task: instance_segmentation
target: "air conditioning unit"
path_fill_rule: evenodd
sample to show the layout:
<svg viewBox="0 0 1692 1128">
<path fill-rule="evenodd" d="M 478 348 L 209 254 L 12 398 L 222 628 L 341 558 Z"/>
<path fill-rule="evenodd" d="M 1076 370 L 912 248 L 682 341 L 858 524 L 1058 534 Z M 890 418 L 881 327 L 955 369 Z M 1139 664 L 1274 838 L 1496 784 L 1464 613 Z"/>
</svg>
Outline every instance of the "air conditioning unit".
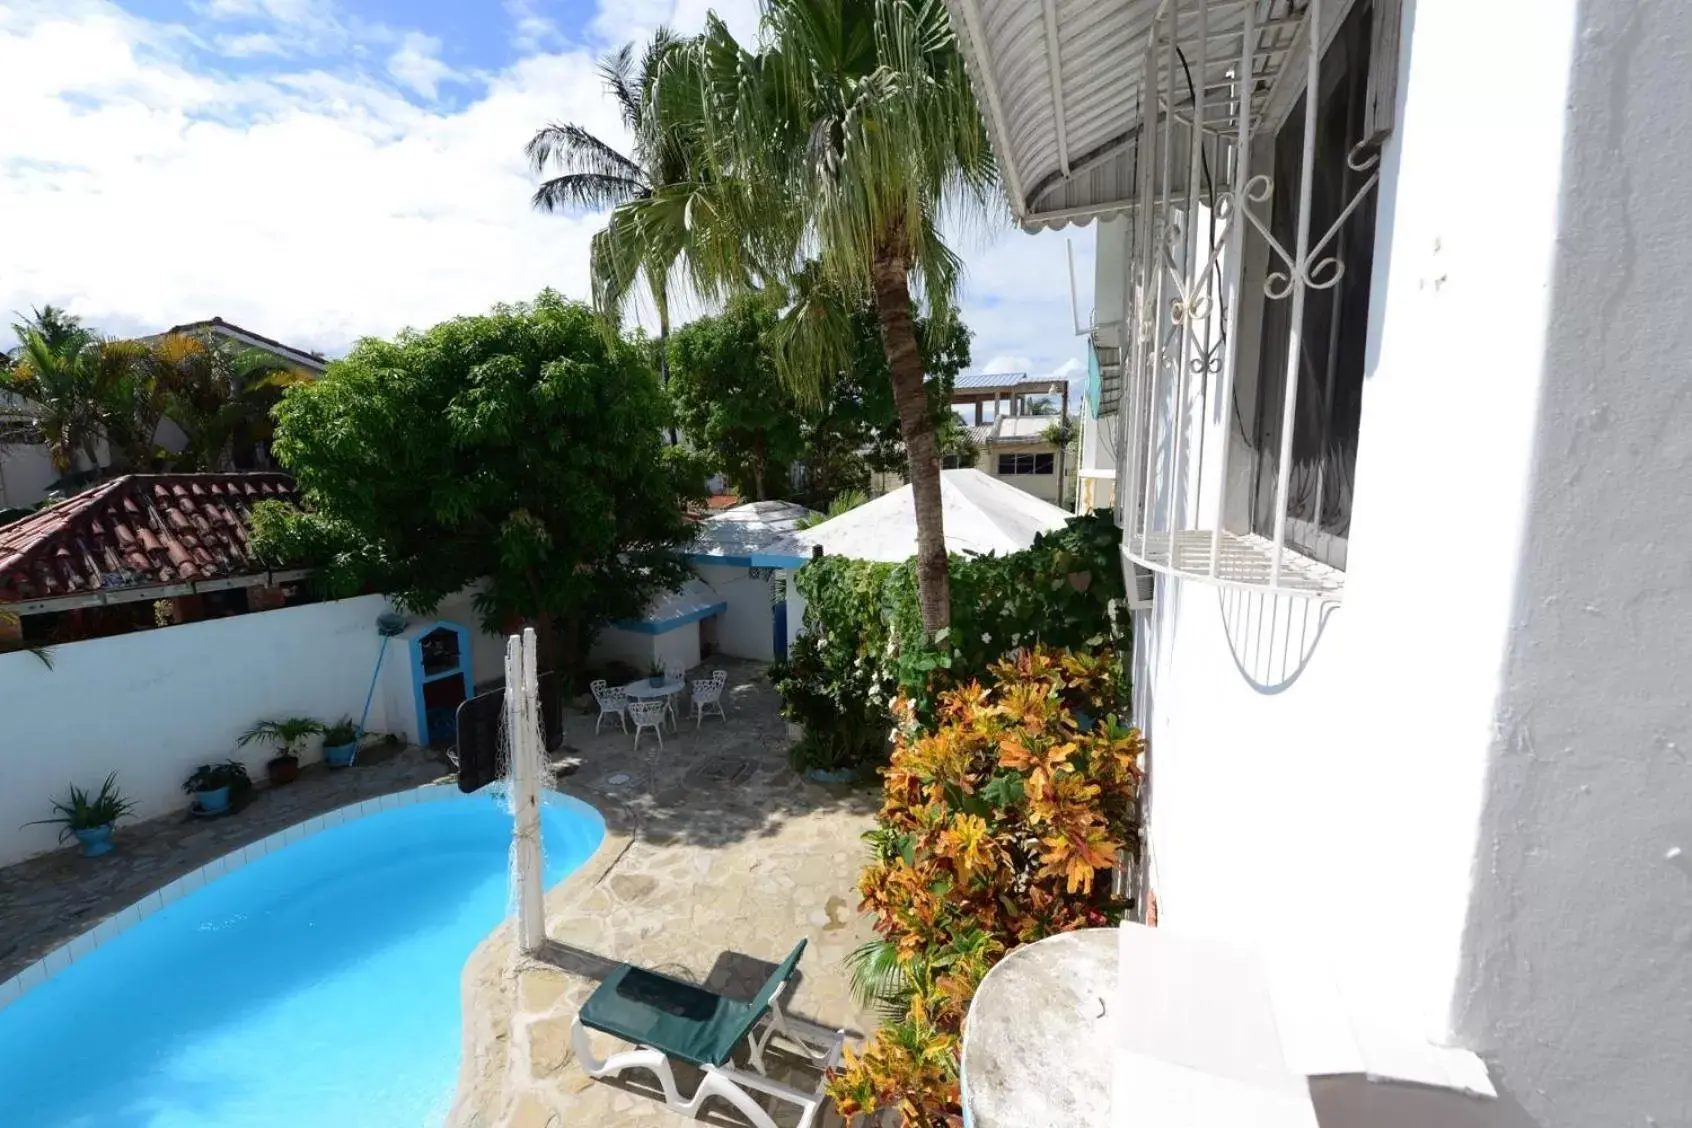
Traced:
<svg viewBox="0 0 1692 1128">
<path fill-rule="evenodd" d="M 1126 605 L 1131 610 L 1147 610 L 1153 607 L 1155 592 L 1155 573 L 1145 567 L 1124 560 L 1124 575 L 1126 591 Z"/>
</svg>

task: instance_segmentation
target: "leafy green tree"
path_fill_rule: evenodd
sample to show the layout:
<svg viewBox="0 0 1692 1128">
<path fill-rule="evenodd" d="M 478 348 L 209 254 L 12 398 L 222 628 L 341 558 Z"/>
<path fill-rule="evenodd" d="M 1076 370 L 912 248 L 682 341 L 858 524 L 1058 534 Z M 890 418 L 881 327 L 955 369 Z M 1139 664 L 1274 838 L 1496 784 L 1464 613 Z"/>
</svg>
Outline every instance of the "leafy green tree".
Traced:
<svg viewBox="0 0 1692 1128">
<path fill-rule="evenodd" d="M 867 302 L 849 318 L 854 347 L 850 364 L 821 378 L 818 399 L 805 402 L 778 376 L 779 310 L 775 295 L 763 293 L 732 297 L 722 314 L 698 319 L 677 332 L 671 341 L 671 395 L 688 438 L 747 496 L 757 499 L 792 496 L 816 509 L 826 509 L 838 494 L 868 489 L 871 471 L 898 470 L 907 462 L 887 361 L 875 312 Z M 969 332 L 955 316 L 935 319 L 918 316 L 916 326 L 927 382 L 928 409 L 936 421 L 945 452 L 966 439 L 948 407 L 956 375 L 969 363 Z M 789 491 L 788 471 L 795 463 L 803 466 L 802 484 Z"/>
<path fill-rule="evenodd" d="M 690 176 L 616 207 L 593 261 L 597 299 L 606 310 L 618 310 L 644 264 L 655 256 L 680 256 L 693 289 L 708 298 L 761 285 L 781 287 L 788 299 L 777 369 L 804 399 L 819 399 L 827 376 L 848 367 L 852 350 L 851 311 L 873 300 L 905 447 L 916 510 L 922 619 L 931 633 L 949 622 L 948 568 L 940 499 L 940 450 L 926 389 L 912 296 L 933 313 L 951 310 L 961 265 L 941 234 L 958 213 L 983 215 L 995 199 L 995 167 L 943 0 L 766 0 L 758 51 L 746 50 L 714 15 L 701 36 L 666 51 L 649 88 L 654 110 L 641 118 L 690 163 Z"/>
<path fill-rule="evenodd" d="M 640 616 L 655 593 L 681 584 L 687 572 L 673 551 L 691 539 L 683 507 L 703 494 L 702 484 L 664 456 L 658 427 L 666 407 L 644 350 L 607 334 L 593 311 L 546 290 L 532 303 L 496 307 L 487 315 L 462 317 L 388 341 L 366 339 L 316 381 L 289 390 L 276 410 L 275 455 L 294 474 L 305 507 L 260 506 L 253 514 L 259 552 L 313 561 L 332 595 L 382 589 L 413 613 L 429 613 L 441 599 L 479 580 L 488 581 L 476 604 L 486 628 L 499 631 L 519 618 L 537 624 L 544 662 L 579 671 L 594 629 L 610 619 Z"/>
<path fill-rule="evenodd" d="M 742 494 L 758 501 L 787 494 L 788 471 L 804 450 L 804 433 L 799 406 L 777 375 L 767 338 L 779 314 L 773 302 L 764 295 L 743 295 L 731 300 L 720 315 L 698 319 L 677 331 L 670 340 L 670 394 L 681 429 Z"/>
</svg>

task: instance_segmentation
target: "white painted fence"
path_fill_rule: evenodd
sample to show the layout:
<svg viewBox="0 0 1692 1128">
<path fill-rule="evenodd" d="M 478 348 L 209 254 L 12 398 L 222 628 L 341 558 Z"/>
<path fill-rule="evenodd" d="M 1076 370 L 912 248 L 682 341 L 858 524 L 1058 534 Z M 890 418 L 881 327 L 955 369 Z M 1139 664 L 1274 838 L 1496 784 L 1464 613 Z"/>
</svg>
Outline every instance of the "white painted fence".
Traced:
<svg viewBox="0 0 1692 1128">
<path fill-rule="evenodd" d="M 25 651 L 0 655 L 0 866 L 55 847 L 56 827 L 20 825 L 50 815 L 50 801 L 64 795 L 69 784 L 95 789 L 112 770 L 142 819 L 184 809 L 187 802 L 180 785 L 195 765 L 239 757 L 258 781 L 272 750 L 257 744 L 238 750 L 237 737 L 259 719 L 299 716 L 330 720 L 361 713 L 380 644 L 374 621 L 387 606 L 384 596 L 372 595 L 65 644 L 53 649 L 51 670 Z M 395 696 L 378 691 L 367 726 L 372 732 L 395 729 Z M 437 617 L 464 622 L 472 628 L 473 657 L 484 651 L 474 617 L 463 617 L 468 601 L 449 601 Z M 477 679 L 497 678 L 498 670 L 474 664 Z M 308 763 L 321 757 L 316 740 L 303 757 Z M 386 661 L 404 657 L 390 647 Z"/>
</svg>

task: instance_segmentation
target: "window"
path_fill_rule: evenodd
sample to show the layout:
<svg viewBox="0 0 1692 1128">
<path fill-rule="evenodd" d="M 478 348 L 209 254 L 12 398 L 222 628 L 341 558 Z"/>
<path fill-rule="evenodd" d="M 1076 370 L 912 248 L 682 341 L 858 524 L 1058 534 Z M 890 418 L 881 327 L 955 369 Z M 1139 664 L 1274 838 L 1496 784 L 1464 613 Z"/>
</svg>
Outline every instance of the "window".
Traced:
<svg viewBox="0 0 1692 1128">
<path fill-rule="evenodd" d="M 1016 454 L 999 454 L 998 459 L 998 476 L 1043 475 L 1050 475 L 1054 473 L 1054 455 L 1049 453 L 1018 453 Z"/>
<path fill-rule="evenodd" d="M 1345 264 L 1337 285 L 1307 289 L 1297 367 L 1298 391 L 1293 422 L 1292 463 L 1286 499 L 1286 545 L 1339 569 L 1346 563 L 1365 354 L 1376 210 L 1376 196 L 1369 192 L 1340 227 L 1322 254 Z M 1354 167 L 1352 150 L 1366 134 L 1372 4 L 1359 2 L 1351 10 L 1321 61 L 1310 222 L 1313 241 L 1330 228 L 1363 187 L 1370 173 Z M 1252 437 L 1255 459 L 1251 513 L 1251 531 L 1273 537 L 1293 304 L 1284 299 L 1264 302 L 1256 417 Z M 1273 139 L 1274 196 L 1269 227 L 1284 248 L 1294 246 L 1305 110 L 1302 97 Z M 1312 268 L 1313 281 L 1321 282 L 1324 268 L 1320 262 Z"/>
<path fill-rule="evenodd" d="M 1338 599 L 1343 592 L 1366 347 L 1381 142 L 1391 133 L 1402 10 L 1398 0 L 1337 0 L 1319 5 L 1246 3 L 1239 25 L 1221 26 L 1166 17 L 1149 29 L 1139 67 L 1150 90 L 1135 146 L 1136 210 L 1120 229 L 1126 274 L 1124 335 L 1110 358 L 1121 365 L 1118 497 L 1126 558 L 1145 571 L 1304 598 Z"/>
</svg>

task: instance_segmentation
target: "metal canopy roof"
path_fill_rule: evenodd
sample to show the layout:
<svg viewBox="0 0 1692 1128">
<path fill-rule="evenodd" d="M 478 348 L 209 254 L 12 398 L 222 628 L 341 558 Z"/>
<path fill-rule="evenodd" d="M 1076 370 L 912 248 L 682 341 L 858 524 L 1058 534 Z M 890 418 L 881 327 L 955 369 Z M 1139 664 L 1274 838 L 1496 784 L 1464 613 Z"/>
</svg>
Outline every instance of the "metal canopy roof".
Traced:
<svg viewBox="0 0 1692 1128">
<path fill-rule="evenodd" d="M 1188 72 L 1198 84 L 1201 58 L 1206 95 L 1205 127 L 1220 131 L 1233 123 L 1245 6 L 1254 4 L 1252 118 L 1262 119 L 1281 72 L 1298 57 L 1304 0 L 947 0 L 1002 172 L 1009 203 L 1020 226 L 1032 231 L 1119 213 L 1132 206 L 1136 192 L 1136 145 L 1142 120 L 1151 112 L 1144 62 L 1150 31 L 1169 27 L 1171 3 L 1177 47 L 1174 114 L 1190 117 L 1193 100 L 1187 89 Z M 1150 77 L 1154 93 L 1167 62 L 1167 50 L 1160 44 Z M 1188 162 L 1178 156 L 1172 165 L 1181 170 Z M 1176 130 L 1177 153 L 1185 144 Z"/>
</svg>

